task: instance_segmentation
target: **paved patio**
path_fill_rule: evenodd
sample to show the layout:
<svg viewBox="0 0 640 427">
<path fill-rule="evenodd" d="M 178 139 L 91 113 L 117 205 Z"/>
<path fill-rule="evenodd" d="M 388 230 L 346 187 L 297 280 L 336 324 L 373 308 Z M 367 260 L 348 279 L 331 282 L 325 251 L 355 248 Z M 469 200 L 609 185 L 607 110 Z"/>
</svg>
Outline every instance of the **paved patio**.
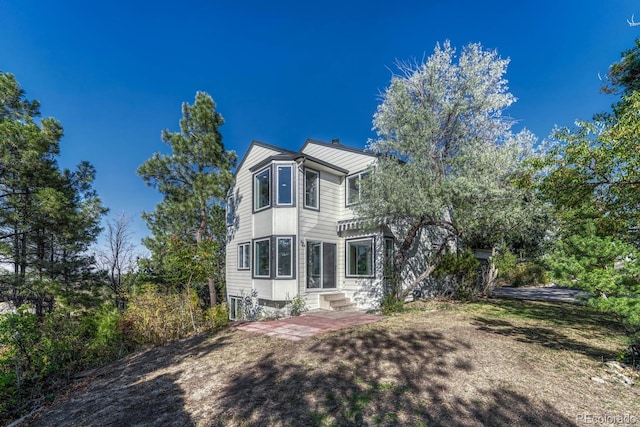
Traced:
<svg viewBox="0 0 640 427">
<path fill-rule="evenodd" d="M 235 327 L 240 330 L 262 334 L 273 337 L 294 341 L 298 341 L 307 337 L 338 330 L 358 325 L 372 323 L 379 320 L 384 316 L 373 314 L 368 314 L 358 310 L 338 311 L 316 310 L 312 310 L 300 316 L 277 320 L 269 321 L 244 322 L 238 323 Z"/>
</svg>

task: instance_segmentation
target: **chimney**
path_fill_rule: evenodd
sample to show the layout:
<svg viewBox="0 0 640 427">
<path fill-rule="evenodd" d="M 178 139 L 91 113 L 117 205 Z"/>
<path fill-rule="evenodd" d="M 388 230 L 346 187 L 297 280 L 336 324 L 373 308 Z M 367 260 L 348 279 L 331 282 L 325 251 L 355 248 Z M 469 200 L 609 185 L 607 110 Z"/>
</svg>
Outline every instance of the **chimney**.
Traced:
<svg viewBox="0 0 640 427">
<path fill-rule="evenodd" d="M 334 145 L 340 145 L 340 140 L 337 138 L 335 138 L 331 140 L 331 143 Z"/>
</svg>

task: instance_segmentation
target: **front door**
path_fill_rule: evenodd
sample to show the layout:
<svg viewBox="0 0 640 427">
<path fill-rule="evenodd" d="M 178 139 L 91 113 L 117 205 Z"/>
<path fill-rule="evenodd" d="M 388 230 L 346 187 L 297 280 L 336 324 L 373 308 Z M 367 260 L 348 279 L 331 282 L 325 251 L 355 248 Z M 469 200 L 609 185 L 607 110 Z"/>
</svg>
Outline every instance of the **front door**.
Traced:
<svg viewBox="0 0 640 427">
<path fill-rule="evenodd" d="M 332 243 L 307 241 L 306 244 L 306 257 L 307 263 L 306 267 L 307 275 L 307 288 L 311 289 L 330 288 L 336 288 L 337 279 L 336 276 L 336 257 L 337 255 L 336 244 Z"/>
</svg>

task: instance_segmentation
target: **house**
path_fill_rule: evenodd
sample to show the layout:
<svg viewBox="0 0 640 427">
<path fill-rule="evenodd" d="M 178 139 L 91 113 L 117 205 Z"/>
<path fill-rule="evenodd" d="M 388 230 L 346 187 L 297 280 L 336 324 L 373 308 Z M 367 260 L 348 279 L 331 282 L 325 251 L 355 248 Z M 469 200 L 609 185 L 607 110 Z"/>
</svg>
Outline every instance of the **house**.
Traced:
<svg viewBox="0 0 640 427">
<path fill-rule="evenodd" d="M 308 308 L 343 309 L 354 307 L 365 308 L 378 307 L 381 294 L 386 259 L 393 253 L 393 236 L 387 228 L 365 229 L 355 217 L 352 207 L 359 202 L 359 183 L 376 160 L 375 154 L 343 145 L 336 139 L 330 143 L 308 139 L 297 152 L 256 141 L 252 142 L 235 173 L 235 184 L 229 193 L 227 213 L 226 285 L 232 318 L 239 317 L 241 300 L 255 289 L 260 303 L 267 310 L 281 310 L 295 295 L 303 298 Z"/>
</svg>

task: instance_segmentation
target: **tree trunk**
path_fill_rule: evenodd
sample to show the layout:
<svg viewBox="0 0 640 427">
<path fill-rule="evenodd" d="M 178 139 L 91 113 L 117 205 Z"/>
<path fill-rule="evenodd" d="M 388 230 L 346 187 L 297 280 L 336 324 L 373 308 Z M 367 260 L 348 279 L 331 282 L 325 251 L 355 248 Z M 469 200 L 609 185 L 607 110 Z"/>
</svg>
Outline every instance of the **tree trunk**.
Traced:
<svg viewBox="0 0 640 427">
<path fill-rule="evenodd" d="M 393 268 L 390 291 L 395 295 L 397 299 L 402 299 L 402 286 L 401 273 L 407 259 L 407 254 L 416 238 L 419 231 L 425 223 L 426 219 L 425 217 L 419 217 L 412 225 L 401 245 L 395 253 L 393 263 Z"/>
<path fill-rule="evenodd" d="M 208 278 L 208 284 L 210 300 L 210 306 L 213 307 L 217 304 L 217 298 L 215 286 L 215 282 L 213 278 Z"/>
</svg>

